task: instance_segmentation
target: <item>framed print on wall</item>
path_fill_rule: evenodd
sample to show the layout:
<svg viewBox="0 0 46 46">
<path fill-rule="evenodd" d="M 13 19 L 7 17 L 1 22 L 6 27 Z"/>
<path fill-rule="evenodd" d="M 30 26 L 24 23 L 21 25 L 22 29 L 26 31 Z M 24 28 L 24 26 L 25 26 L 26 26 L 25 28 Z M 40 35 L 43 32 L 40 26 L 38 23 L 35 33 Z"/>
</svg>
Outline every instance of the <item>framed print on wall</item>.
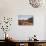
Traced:
<svg viewBox="0 0 46 46">
<path fill-rule="evenodd" d="M 18 25 L 33 25 L 33 16 L 29 15 L 19 15 L 18 18 Z"/>
</svg>

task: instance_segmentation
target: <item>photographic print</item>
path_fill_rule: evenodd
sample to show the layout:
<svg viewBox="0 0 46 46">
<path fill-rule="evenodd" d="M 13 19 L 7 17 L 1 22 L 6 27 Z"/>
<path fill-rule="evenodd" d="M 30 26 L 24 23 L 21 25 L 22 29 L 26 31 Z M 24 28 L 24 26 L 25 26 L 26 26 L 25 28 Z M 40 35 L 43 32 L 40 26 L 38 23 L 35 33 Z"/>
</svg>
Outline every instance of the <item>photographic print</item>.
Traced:
<svg viewBox="0 0 46 46">
<path fill-rule="evenodd" d="M 18 25 L 33 25 L 33 16 L 29 15 L 19 15 L 18 18 Z"/>
</svg>

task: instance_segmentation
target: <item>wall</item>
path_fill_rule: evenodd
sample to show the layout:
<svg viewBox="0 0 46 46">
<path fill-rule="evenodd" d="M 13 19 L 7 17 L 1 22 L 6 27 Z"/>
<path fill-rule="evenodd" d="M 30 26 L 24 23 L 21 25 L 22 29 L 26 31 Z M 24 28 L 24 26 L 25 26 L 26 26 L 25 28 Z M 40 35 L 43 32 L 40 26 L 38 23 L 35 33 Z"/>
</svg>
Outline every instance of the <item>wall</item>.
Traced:
<svg viewBox="0 0 46 46">
<path fill-rule="evenodd" d="M 44 22 L 45 20 L 44 27 L 45 25 L 44 30 L 44 38 L 46 41 L 46 17 L 45 15 L 45 19 Z"/>
<path fill-rule="evenodd" d="M 45 22 L 44 19 L 45 21 L 45 16 L 43 15 L 46 15 L 46 8 L 43 8 L 46 6 L 38 8 L 34 8 L 29 5 L 29 1 L 27 0 L 0 0 L 0 16 L 3 17 L 4 16 L 9 17 L 13 17 L 13 20 L 12 25 L 10 31 L 7 32 L 11 35 L 13 35 L 10 37 L 14 37 L 14 40 L 16 38 L 18 40 L 26 40 L 30 37 L 31 37 L 35 34 L 36 34 L 38 39 L 40 40 L 44 40 L 45 39 L 44 35 L 45 31 L 44 33 L 45 27 L 44 29 L 45 25 L 44 26 Z M 32 26 L 18 26 L 17 21 L 18 18 L 16 17 L 19 15 L 32 15 L 34 18 L 34 25 Z M 0 38 L 1 39 L 2 39 L 2 35 Z"/>
</svg>

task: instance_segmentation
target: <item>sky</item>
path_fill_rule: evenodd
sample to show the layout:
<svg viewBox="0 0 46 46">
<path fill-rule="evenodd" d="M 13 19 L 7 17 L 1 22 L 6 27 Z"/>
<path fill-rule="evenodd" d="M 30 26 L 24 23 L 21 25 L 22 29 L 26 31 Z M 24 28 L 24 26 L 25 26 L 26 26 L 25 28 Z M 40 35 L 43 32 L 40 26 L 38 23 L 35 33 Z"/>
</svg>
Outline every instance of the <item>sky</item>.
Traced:
<svg viewBox="0 0 46 46">
<path fill-rule="evenodd" d="M 26 20 L 26 19 L 34 17 L 31 15 L 19 15 L 18 18 L 20 20 Z"/>
</svg>

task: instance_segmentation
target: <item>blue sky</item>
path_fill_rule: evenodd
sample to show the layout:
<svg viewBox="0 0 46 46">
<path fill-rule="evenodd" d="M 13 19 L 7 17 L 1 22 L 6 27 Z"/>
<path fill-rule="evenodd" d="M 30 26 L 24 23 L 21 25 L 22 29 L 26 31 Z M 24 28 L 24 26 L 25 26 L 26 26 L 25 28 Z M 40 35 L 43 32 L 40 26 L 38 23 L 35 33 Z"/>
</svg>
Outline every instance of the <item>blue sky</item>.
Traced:
<svg viewBox="0 0 46 46">
<path fill-rule="evenodd" d="M 34 17 L 31 15 L 20 15 L 19 14 L 18 19 L 25 19 L 23 20 Z"/>
</svg>

